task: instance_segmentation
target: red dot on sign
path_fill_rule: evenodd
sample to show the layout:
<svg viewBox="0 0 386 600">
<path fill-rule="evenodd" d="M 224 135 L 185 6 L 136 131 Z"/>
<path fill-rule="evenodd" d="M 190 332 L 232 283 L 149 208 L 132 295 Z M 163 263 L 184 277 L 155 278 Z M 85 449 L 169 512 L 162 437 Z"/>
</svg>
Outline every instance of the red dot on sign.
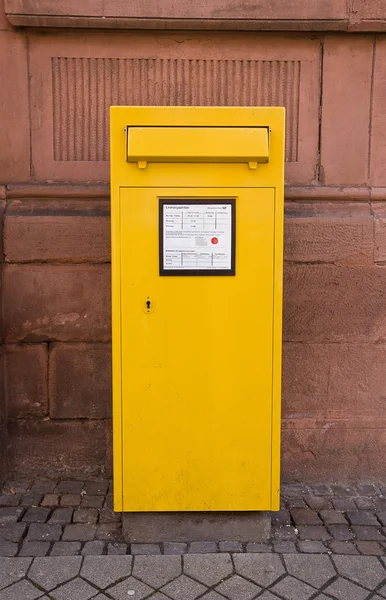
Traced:
<svg viewBox="0 0 386 600">
<path fill-rule="evenodd" d="M 218 239 L 217 237 L 213 237 L 211 240 L 212 245 L 213 244 L 217 244 L 218 243 Z"/>
</svg>

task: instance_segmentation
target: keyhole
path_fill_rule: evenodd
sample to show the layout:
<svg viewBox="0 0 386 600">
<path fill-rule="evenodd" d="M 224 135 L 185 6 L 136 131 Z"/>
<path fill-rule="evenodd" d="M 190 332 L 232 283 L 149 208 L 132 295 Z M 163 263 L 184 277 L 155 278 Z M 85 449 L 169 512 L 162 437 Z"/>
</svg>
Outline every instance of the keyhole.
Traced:
<svg viewBox="0 0 386 600">
<path fill-rule="evenodd" d="M 150 310 L 151 302 L 152 301 L 148 300 L 146 302 L 147 309 Z"/>
</svg>

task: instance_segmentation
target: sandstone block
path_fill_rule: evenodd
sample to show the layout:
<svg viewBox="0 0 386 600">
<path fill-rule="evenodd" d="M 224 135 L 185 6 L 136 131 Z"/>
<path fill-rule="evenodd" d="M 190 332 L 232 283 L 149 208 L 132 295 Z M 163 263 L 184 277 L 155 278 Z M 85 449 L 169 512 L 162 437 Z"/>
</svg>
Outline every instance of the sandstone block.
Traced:
<svg viewBox="0 0 386 600">
<path fill-rule="evenodd" d="M 28 262 L 32 261 L 51 262 L 73 262 L 77 263 L 88 262 L 98 263 L 110 261 L 110 230 L 109 205 L 107 201 L 93 200 L 88 202 L 73 200 L 47 200 L 43 201 L 29 200 L 14 200 L 9 204 L 6 214 L 4 233 L 4 250 L 6 262 Z"/>
<path fill-rule="evenodd" d="M 6 352 L 6 390 L 8 409 L 8 418 L 13 419 L 29 416 L 43 416 L 47 414 L 48 408 L 48 392 L 47 388 L 48 382 L 48 354 L 46 344 L 36 344 L 32 345 L 8 345 Z"/>
<path fill-rule="evenodd" d="M 386 164 L 384 158 L 384 142 L 386 134 L 386 122 L 384 108 L 386 96 L 386 39 L 378 37 L 376 41 L 376 49 L 374 65 L 373 99 L 372 108 L 371 133 L 371 149 L 370 180 L 371 184 L 375 186 L 386 185 Z M 382 0 L 383 10 L 383 17 L 385 14 L 385 8 L 383 0 Z"/>
<path fill-rule="evenodd" d="M 110 323 L 110 267 L 106 265 L 11 265 L 4 265 L 4 321 L 6 340 L 11 341 L 107 341 L 111 340 Z"/>
<path fill-rule="evenodd" d="M 54 344 L 50 352 L 49 380 L 50 414 L 51 418 L 85 418 L 102 419 L 111 417 L 111 344 Z"/>
<path fill-rule="evenodd" d="M 372 207 L 374 216 L 374 260 L 377 262 L 386 262 L 386 203 L 379 203 L 372 203 Z"/>
</svg>

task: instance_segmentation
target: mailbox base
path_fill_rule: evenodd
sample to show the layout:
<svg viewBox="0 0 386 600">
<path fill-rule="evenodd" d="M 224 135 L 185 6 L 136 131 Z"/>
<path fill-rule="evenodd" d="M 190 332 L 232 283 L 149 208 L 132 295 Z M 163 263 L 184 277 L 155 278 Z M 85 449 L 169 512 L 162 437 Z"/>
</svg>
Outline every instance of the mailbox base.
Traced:
<svg viewBox="0 0 386 600">
<path fill-rule="evenodd" d="M 123 513 L 123 535 L 126 543 L 151 543 L 174 542 L 209 541 L 266 542 L 270 535 L 271 525 L 271 513 L 266 511 L 257 512 L 163 512 L 153 513 L 135 512 Z"/>
</svg>

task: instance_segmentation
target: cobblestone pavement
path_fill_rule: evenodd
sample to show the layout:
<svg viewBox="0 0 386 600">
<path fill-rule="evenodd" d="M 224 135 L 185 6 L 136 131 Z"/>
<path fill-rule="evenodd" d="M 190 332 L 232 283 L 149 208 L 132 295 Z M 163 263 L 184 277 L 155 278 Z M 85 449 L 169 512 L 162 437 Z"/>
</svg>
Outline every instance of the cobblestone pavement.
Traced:
<svg viewBox="0 0 386 600">
<path fill-rule="evenodd" d="M 157 600 L 255 600 L 351 600 L 386 599 L 386 577 L 385 558 L 365 556 L 257 553 L 223 553 L 213 554 L 158 555 L 80 556 L 25 558 L 3 558 L 0 562 L 0 600 L 87 600 L 92 598 L 96 600 L 150 599 Z"/>
<path fill-rule="evenodd" d="M 0 557 L 42 557 L 116 555 L 172 555 L 225 554 L 231 553 L 235 564 L 238 554 L 249 555 L 275 553 L 290 555 L 316 554 L 365 556 L 382 557 L 386 552 L 386 485 L 364 484 L 355 486 L 315 484 L 309 485 L 282 485 L 282 507 L 280 511 L 272 514 L 272 536 L 267 543 L 241 543 L 237 540 L 208 540 L 204 542 L 151 544 L 125 544 L 122 537 L 121 515 L 112 511 L 112 489 L 110 481 L 73 481 L 35 480 L 8 483 L 0 494 Z M 247 594 L 233 597 L 241 599 L 254 597 Z M 364 595 L 352 596 L 352 600 L 361 599 Z M 266 595 L 262 600 L 272 600 L 271 595 Z M 374 564 L 381 565 L 380 559 L 374 559 Z M 208 600 L 215 600 L 217 596 L 212 594 Z M 186 600 L 197 597 L 187 595 Z M 162 595 L 156 599 L 162 600 Z"/>
</svg>

